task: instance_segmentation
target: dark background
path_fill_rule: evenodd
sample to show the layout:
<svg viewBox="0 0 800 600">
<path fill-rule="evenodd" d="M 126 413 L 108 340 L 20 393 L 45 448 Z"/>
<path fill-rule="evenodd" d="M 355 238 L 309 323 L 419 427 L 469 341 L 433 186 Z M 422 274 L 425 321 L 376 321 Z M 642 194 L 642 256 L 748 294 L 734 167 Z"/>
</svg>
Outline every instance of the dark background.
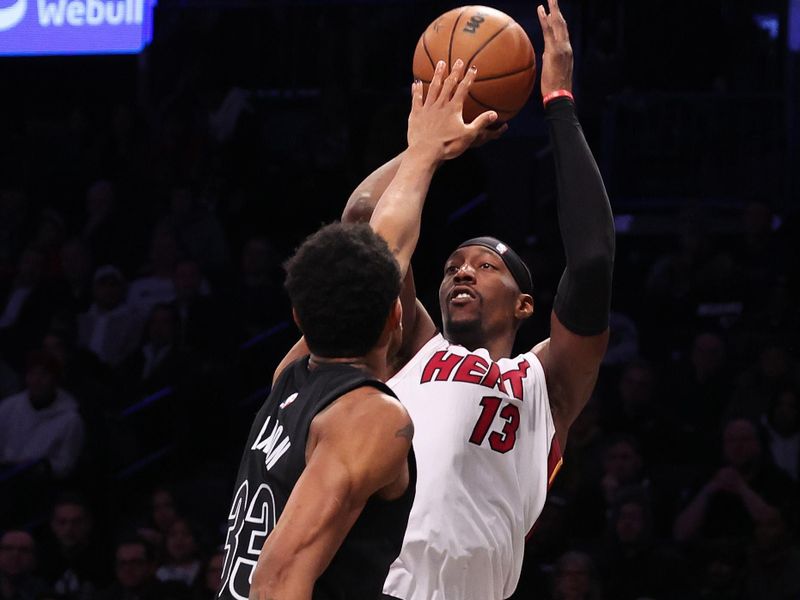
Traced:
<svg viewBox="0 0 800 600">
<path fill-rule="evenodd" d="M 43 366 L 76 401 L 86 434 L 77 461 L 66 474 L 54 474 L 48 461 L 9 461 L 0 475 L 0 528 L 29 530 L 39 546 L 38 576 L 65 597 L 90 598 L 115 580 L 114 544 L 142 533 L 155 543 L 158 565 L 205 563 L 223 541 L 232 483 L 250 420 L 266 395 L 273 369 L 297 336 L 281 286 L 281 263 L 305 236 L 337 217 L 357 182 L 404 147 L 411 59 L 418 35 L 434 17 L 456 5 L 442 2 L 161 1 L 156 9 L 154 43 L 139 56 L 0 58 L 0 311 L 5 311 L 19 286 L 33 290 L 0 335 L 3 395 L 27 390 L 31 371 Z M 563 1 L 575 53 L 575 91 L 579 115 L 605 179 L 618 225 L 611 344 L 595 396 L 572 434 L 564 465 L 529 547 L 519 598 L 799 598 L 798 505 L 798 244 L 800 61 L 788 41 L 789 2 Z M 518 338 L 521 351 L 547 336 L 548 314 L 564 262 L 555 215 L 554 173 L 538 87 L 504 138 L 448 163 L 435 175 L 414 267 L 420 296 L 435 317 L 440 264 L 455 244 L 472 235 L 493 233 L 522 252 L 534 272 L 537 313 Z M 115 265 L 126 281 L 107 276 L 124 297 L 139 279 L 160 289 L 156 318 L 152 299 L 130 297 L 116 308 L 132 341 L 101 357 L 80 329 L 96 298 L 95 269 Z M 730 490 L 705 510 L 704 525 L 687 537 L 673 527 L 694 497 L 727 464 L 775 511 L 766 525 Z M 52 504 L 66 492 L 94 521 L 78 550 L 65 550 L 51 530 Z M 542 44 L 534 3 L 509 1 L 495 4 L 524 26 L 540 55 Z M 176 514 L 190 521 L 195 547 L 184 560 L 166 546 Z M 756 441 L 739 461 L 722 440 L 735 419 Z M 640 533 L 621 540 L 617 525 L 626 509 L 639 519 Z M 175 515 L 159 518 L 151 503 L 163 486 Z M 147 344 L 167 349 L 154 369 L 145 374 Z M 146 592 L 164 598 L 190 593 L 180 587 Z M 190 592 L 209 598 L 199 575 Z M 79 584 L 57 587 L 71 568 Z M 95 569 L 78 567 L 93 556 Z"/>
</svg>

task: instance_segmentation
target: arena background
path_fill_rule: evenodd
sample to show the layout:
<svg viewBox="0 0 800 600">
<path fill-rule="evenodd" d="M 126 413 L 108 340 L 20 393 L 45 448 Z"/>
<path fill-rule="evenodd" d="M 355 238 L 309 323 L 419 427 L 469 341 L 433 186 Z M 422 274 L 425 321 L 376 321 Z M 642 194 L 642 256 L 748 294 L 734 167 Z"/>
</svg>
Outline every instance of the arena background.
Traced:
<svg viewBox="0 0 800 600">
<path fill-rule="evenodd" d="M 0 392 L 5 399 L 32 386 L 30 372 L 50 371 L 77 403 L 85 437 L 60 471 L 47 460 L 15 461 L 9 440 L 18 423 L 0 420 L 0 530 L 29 530 L 37 545 L 38 563 L 30 576 L 11 575 L 11 542 L 0 548 L 0 598 L 122 598 L 117 543 L 143 537 L 153 543 L 160 580 L 199 569 L 191 584 L 141 582 L 136 598 L 212 598 L 205 576 L 214 579 L 235 472 L 250 420 L 268 392 L 273 368 L 297 336 L 282 287 L 281 262 L 308 233 L 337 218 L 356 183 L 404 147 L 413 49 L 426 24 L 455 3 L 418 1 L 328 2 L 233 0 L 159 0 L 152 44 L 136 56 L 0 57 Z M 611 343 L 594 397 L 572 433 L 564 464 L 530 544 L 517 598 L 754 598 L 800 598 L 798 347 L 798 203 L 800 191 L 800 1 L 562 1 L 575 51 L 575 92 L 580 119 L 602 171 L 616 216 L 617 240 Z M 492 233 L 516 246 L 533 268 L 538 313 L 519 338 L 520 350 L 547 336 L 549 307 L 564 263 L 555 215 L 554 172 L 538 87 L 504 138 L 446 164 L 434 178 L 415 262 L 419 294 L 434 315 L 440 266 L 450 249 L 467 236 Z M 686 509 L 727 463 L 779 516 L 757 523 L 730 489 L 707 508 L 698 527 L 685 527 Z M 505 1 L 494 3 L 524 26 L 540 55 L 542 43 L 533 2 Z M 53 505 L 76 507 L 85 524 L 70 542 L 52 529 Z M 114 307 L 113 333 L 97 333 L 91 306 L 100 300 Z M 27 595 L 9 596 L 4 582 L 23 582 Z"/>
</svg>

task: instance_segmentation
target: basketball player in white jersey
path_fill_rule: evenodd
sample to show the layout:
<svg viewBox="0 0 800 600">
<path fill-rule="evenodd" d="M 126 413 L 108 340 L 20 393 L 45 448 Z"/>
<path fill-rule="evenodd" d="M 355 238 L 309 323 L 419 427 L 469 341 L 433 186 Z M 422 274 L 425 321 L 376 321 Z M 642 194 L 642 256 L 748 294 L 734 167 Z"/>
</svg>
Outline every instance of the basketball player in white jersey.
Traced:
<svg viewBox="0 0 800 600">
<path fill-rule="evenodd" d="M 543 507 L 548 486 L 558 467 L 569 428 L 591 395 L 608 339 L 608 317 L 614 249 L 613 219 L 603 183 L 576 117 L 572 95 L 572 55 L 567 28 L 556 0 L 549 0 L 549 15 L 542 6 L 537 9 L 545 40 L 541 86 L 557 171 L 559 221 L 567 262 L 551 317 L 551 336 L 529 351 L 513 358 L 511 353 L 518 327 L 533 314 L 532 278 L 524 262 L 504 243 L 488 236 L 463 242 L 446 260 L 439 296 L 444 331 L 439 333 L 425 308 L 416 299 L 408 262 L 418 239 L 422 208 L 437 162 L 406 152 L 377 170 L 352 194 L 342 220 L 367 220 L 387 241 L 407 276 L 403 293 L 404 343 L 388 382 L 411 414 L 416 430 L 413 444 L 418 464 L 417 493 L 399 558 L 394 562 L 384 586 L 385 597 L 406 600 L 504 600 L 514 592 L 519 578 L 525 539 Z M 445 79 L 444 63 L 438 64 L 428 95 L 451 96 L 464 69 L 458 63 Z M 413 106 L 423 102 L 419 84 L 415 84 Z"/>
</svg>

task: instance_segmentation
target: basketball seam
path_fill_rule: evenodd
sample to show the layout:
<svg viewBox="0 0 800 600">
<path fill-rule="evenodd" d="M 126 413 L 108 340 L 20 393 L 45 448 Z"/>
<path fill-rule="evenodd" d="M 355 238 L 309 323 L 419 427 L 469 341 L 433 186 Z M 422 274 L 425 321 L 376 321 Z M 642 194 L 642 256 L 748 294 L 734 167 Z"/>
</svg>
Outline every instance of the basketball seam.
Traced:
<svg viewBox="0 0 800 600">
<path fill-rule="evenodd" d="M 427 47 L 426 39 L 427 31 L 427 29 L 423 34 L 422 38 L 423 48 L 430 62 L 433 69 L 435 70 L 435 64 L 433 59 Z"/>
<path fill-rule="evenodd" d="M 448 71 L 451 67 L 452 63 L 452 49 L 454 37 L 455 32 L 461 17 L 468 9 L 470 7 L 465 7 L 459 14 L 454 22 L 453 29 L 452 29 L 449 43 L 448 58 Z"/>
<path fill-rule="evenodd" d="M 519 74 L 524 72 L 530 69 L 535 66 L 536 62 L 535 59 L 532 63 L 520 69 L 499 75 L 494 76 L 490 76 L 483 78 L 477 78 L 473 81 L 475 83 L 500 79 L 510 76 Z"/>
<path fill-rule="evenodd" d="M 472 93 L 473 92 L 468 92 L 469 97 L 476 103 L 485 108 L 491 110 L 498 112 L 514 112 L 520 109 L 513 109 L 501 108 L 494 106 L 489 105 L 484 103 L 476 98 Z"/>
<path fill-rule="evenodd" d="M 509 20 L 504 26 L 504 27 L 496 32 L 477 49 L 466 63 L 468 69 L 471 66 L 476 56 L 490 43 L 511 25 L 514 21 L 510 19 Z M 452 37 L 451 42 L 452 44 Z"/>
</svg>

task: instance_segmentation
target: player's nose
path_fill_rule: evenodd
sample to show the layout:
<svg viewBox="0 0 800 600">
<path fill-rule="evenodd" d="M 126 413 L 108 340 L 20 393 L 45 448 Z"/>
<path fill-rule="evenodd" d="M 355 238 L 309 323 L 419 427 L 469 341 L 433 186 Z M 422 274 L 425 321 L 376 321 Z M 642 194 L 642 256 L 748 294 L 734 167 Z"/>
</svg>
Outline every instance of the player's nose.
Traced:
<svg viewBox="0 0 800 600">
<path fill-rule="evenodd" d="M 454 276 L 454 282 L 458 283 L 466 281 L 475 281 L 475 270 L 472 266 L 466 263 L 458 267 L 458 268 Z"/>
</svg>

